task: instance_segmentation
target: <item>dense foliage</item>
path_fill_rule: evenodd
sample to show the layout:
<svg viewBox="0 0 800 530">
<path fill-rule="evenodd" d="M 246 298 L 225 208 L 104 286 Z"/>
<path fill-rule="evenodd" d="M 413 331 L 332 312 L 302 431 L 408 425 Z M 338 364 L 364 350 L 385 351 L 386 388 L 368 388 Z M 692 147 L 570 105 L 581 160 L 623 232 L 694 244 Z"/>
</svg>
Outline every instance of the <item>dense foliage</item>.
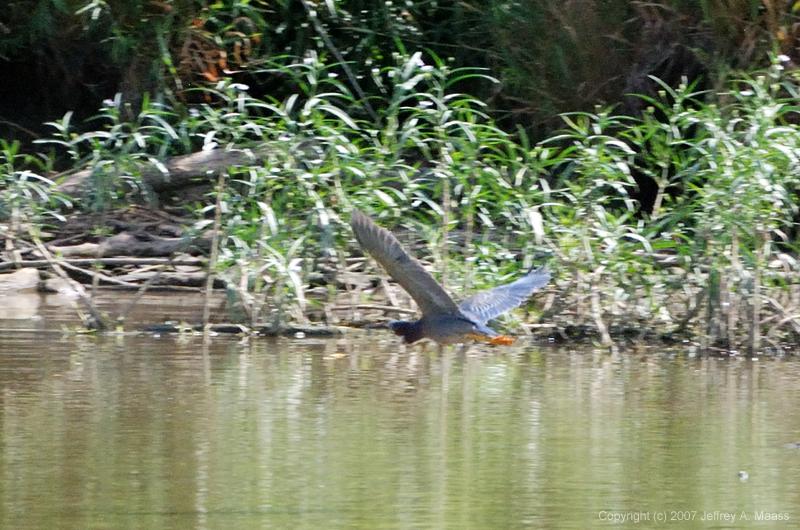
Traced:
<svg viewBox="0 0 800 530">
<path fill-rule="evenodd" d="M 3 142 L 0 211 L 15 234 L 23 230 L 19 222 L 61 217 L 65 203 L 102 215 L 132 200 L 152 202 L 153 196 L 140 178 L 144 166 L 162 169 L 171 156 L 212 149 L 254 152 L 263 163 L 230 167 L 207 199 L 192 206 L 197 232 L 209 227 L 216 212 L 220 246 L 215 264 L 252 321 L 265 318 L 265 308 L 273 321 L 306 320 L 315 307 L 330 306 L 337 296 L 333 285 L 313 290 L 308 283 L 322 271 L 345 271 L 351 256 L 359 254 L 346 227 L 350 209 L 358 207 L 412 243 L 425 242 L 414 250 L 433 262 L 450 290 L 458 293 L 507 281 L 548 253 L 555 281 L 544 303 L 544 319 L 557 325 L 554 335 L 568 336 L 592 330 L 601 343 L 634 331 L 642 336 L 697 337 L 702 347 L 761 349 L 763 336 L 773 346 L 800 329 L 793 316 L 800 302 L 795 249 L 800 142 L 797 118 L 798 77 L 788 56 L 773 55 L 768 69 L 749 75 L 731 75 L 717 90 L 702 92 L 687 81 L 677 87 L 653 78 L 657 91 L 641 97 L 638 116 L 620 116 L 607 109 L 562 114 L 563 129 L 531 144 L 524 130 L 504 131 L 488 103 L 494 88 L 521 90 L 521 68 L 501 71 L 502 83 L 454 48 L 453 59 L 400 44 L 431 38 L 436 19 L 423 16 L 433 5 L 423 2 L 371 11 L 354 2 L 316 13 L 288 3 L 232 2 L 155 4 L 131 14 L 131 25 L 109 26 L 117 39 L 154 30 L 161 68 L 157 90 L 135 101 L 123 94 L 106 100 L 99 114 L 77 130 L 72 112 L 49 124 L 51 135 L 36 144 L 50 152 L 38 157 L 20 154 L 17 142 Z M 54 192 L 51 168 L 68 160 L 72 168 L 92 168 L 93 186 L 83 197 L 66 197 Z M 122 8 L 110 2 L 53 2 L 50 8 L 87 16 L 87 27 Z M 463 2 L 446 12 L 475 30 L 516 27 L 475 15 Z M 389 28 L 339 36 L 336 24 L 367 24 L 366 12 L 396 22 Z M 567 92 L 556 70 L 533 81 L 527 90 L 547 81 L 550 98 Z M 642 177 L 658 188 L 651 208 L 641 209 L 636 197 Z M 466 44 L 452 34 L 437 41 L 440 49 Z M 486 12 L 501 18 L 517 14 L 498 4 Z M 564 100 L 543 112 L 584 105 Z M 351 69 L 345 68 L 332 50 L 345 51 Z M 489 66 L 493 52 L 487 47 L 477 61 Z M 303 29 L 287 25 L 289 20 L 311 21 Z M 515 6 L 533 17 L 533 2 Z M 596 16 L 617 20 L 612 8 Z M 295 47 L 280 44 L 290 31 Z M 533 35 L 518 34 L 520 47 Z M 186 12 L 200 17 L 187 24 Z M 316 43 L 299 43 L 300 34 Z"/>
<path fill-rule="evenodd" d="M 344 0 L 321 2 L 242 0 L 7 0 L 0 12 L 0 61 L 3 65 L 0 135 L 26 142 L 43 133 L 39 125 L 72 110 L 82 120 L 95 112 L 101 101 L 118 92 L 137 108 L 145 92 L 174 106 L 199 102 L 191 89 L 226 77 L 250 85 L 252 96 L 286 98 L 294 89 L 284 76 L 268 75 L 258 67 L 280 55 L 304 56 L 314 51 L 330 64 L 346 61 L 361 87 L 349 89 L 371 95 L 381 92 L 369 72 L 393 66 L 392 52 L 400 41 L 408 50 L 429 50 L 438 57 L 453 57 L 453 67 L 483 68 L 501 83 L 491 86 L 466 80 L 459 89 L 487 103 L 495 120 L 508 131 L 520 125 L 533 137 L 540 140 L 560 125 L 556 116 L 564 112 L 589 111 L 597 104 L 616 104 L 629 92 L 642 92 L 650 86 L 646 75 L 665 77 L 695 76 L 697 67 L 724 81 L 731 68 L 745 70 L 763 67 L 767 52 L 788 54 L 795 62 L 800 37 L 797 3 L 791 0 L 730 0 L 723 2 L 684 0 L 639 1 L 543 0 L 465 2 L 453 0 Z M 693 50 L 688 58 L 676 52 L 676 47 Z"/>
</svg>

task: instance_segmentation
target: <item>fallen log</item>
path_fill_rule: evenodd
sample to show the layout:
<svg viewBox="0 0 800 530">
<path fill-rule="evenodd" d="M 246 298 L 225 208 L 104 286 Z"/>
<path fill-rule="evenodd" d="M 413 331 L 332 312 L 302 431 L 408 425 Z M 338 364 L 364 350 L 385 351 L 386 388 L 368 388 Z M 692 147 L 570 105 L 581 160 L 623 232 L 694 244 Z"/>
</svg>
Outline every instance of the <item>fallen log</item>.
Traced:
<svg viewBox="0 0 800 530">
<path fill-rule="evenodd" d="M 143 184 L 157 193 L 173 191 L 200 184 L 208 184 L 215 180 L 220 171 L 236 166 L 249 166 L 261 164 L 269 153 L 267 149 L 258 150 L 242 149 L 213 149 L 170 158 L 162 164 L 142 161 L 136 168 L 141 176 Z M 74 197 L 81 196 L 89 189 L 93 172 L 98 168 L 89 168 L 68 175 L 55 187 L 55 191 Z"/>
<path fill-rule="evenodd" d="M 183 251 L 190 245 L 205 250 L 210 246 L 210 241 L 205 237 L 196 238 L 189 244 L 185 238 L 162 238 L 142 231 L 134 233 L 124 232 L 105 239 L 100 243 L 83 243 L 78 245 L 60 246 L 48 245 L 48 250 L 64 258 L 71 257 L 95 257 L 132 256 L 142 258 L 167 257 Z M 39 256 L 42 252 L 32 252 L 34 256 Z"/>
<path fill-rule="evenodd" d="M 91 266 L 113 267 L 126 266 L 150 266 L 159 265 L 182 266 L 190 266 L 205 267 L 207 260 L 201 257 L 186 257 L 177 259 L 159 258 L 149 258 L 117 257 L 115 258 L 92 258 L 62 259 L 61 262 L 78 267 Z M 24 260 L 17 262 L 8 262 L 0 263 L 0 271 L 19 268 L 44 268 L 49 267 L 49 261 L 42 259 L 40 260 Z M 54 247 L 49 247 L 52 252 Z M 95 251 L 90 255 L 96 255 Z"/>
</svg>

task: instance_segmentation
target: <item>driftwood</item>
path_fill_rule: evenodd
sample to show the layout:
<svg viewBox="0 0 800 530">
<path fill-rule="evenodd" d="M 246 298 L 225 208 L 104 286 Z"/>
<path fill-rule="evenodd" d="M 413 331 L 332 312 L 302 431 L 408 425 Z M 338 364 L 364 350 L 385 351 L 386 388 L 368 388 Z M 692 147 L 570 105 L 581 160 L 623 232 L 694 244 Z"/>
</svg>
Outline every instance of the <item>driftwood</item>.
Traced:
<svg viewBox="0 0 800 530">
<path fill-rule="evenodd" d="M 144 185 L 158 193 L 173 191 L 201 184 L 211 184 L 221 170 L 235 166 L 260 164 L 264 161 L 269 151 L 265 149 L 259 150 L 234 150 L 214 149 L 171 158 L 162 164 L 160 169 L 154 164 L 143 162 L 137 167 Z M 89 189 L 94 169 L 86 169 L 68 175 L 56 186 L 55 191 L 74 197 L 83 195 Z"/>
<path fill-rule="evenodd" d="M 175 286 L 198 287 L 204 286 L 207 279 L 207 275 L 205 271 L 188 272 L 170 272 L 148 271 L 135 271 L 128 274 L 116 277 L 116 280 L 124 282 L 134 282 L 151 281 L 151 285 L 158 286 Z M 215 283 L 216 287 L 225 287 L 225 282 Z"/>
<path fill-rule="evenodd" d="M 160 265 L 205 267 L 206 261 L 204 258 L 189 256 L 171 260 L 166 258 L 134 258 L 130 257 L 106 258 L 62 259 L 61 262 L 78 267 L 85 266 L 89 267 L 94 266 L 110 267 L 127 266 L 134 266 L 138 267 Z M 0 271 L 18 268 L 45 268 L 50 266 L 48 260 L 24 260 L 26 261 L 0 263 Z M 52 252 L 54 247 L 49 247 Z"/>
<path fill-rule="evenodd" d="M 182 238 L 162 238 L 142 231 L 134 233 L 123 232 L 110 237 L 99 243 L 83 243 L 78 245 L 62 246 L 48 245 L 49 251 L 64 257 L 100 257 L 129 256 L 142 258 L 155 257 L 168 257 L 182 251 L 188 246 L 186 240 Z M 193 243 L 196 247 L 207 248 L 211 242 L 203 238 L 198 238 Z"/>
<path fill-rule="evenodd" d="M 211 233 L 196 236 L 182 227 L 184 221 L 150 209 L 133 206 L 109 214 L 104 220 L 106 229 L 117 232 L 101 240 L 85 241 L 93 225 L 90 217 L 85 214 L 73 214 L 56 235 L 56 243 L 45 244 L 32 232 L 36 245 L 30 245 L 17 238 L 7 239 L 6 247 L 11 249 L 0 254 L 0 271 L 23 270 L 16 274 L 38 279 L 38 269 L 49 269 L 61 280 L 47 279 L 41 287 L 46 291 L 65 291 L 81 294 L 74 280 L 86 284 L 103 285 L 126 289 L 146 289 L 151 286 L 199 287 L 207 277 L 208 259 L 193 256 L 189 253 L 204 253 L 210 246 Z M 0 279 L 11 279 L 16 275 L 0 274 Z M 8 281 L 14 291 L 23 289 Z"/>
<path fill-rule="evenodd" d="M 206 331 L 229 334 L 250 334 L 254 332 L 264 336 L 271 337 L 283 336 L 299 338 L 304 337 L 329 338 L 343 336 L 343 328 L 330 326 L 275 326 L 263 324 L 250 327 L 238 324 L 220 324 L 177 326 L 169 324 L 150 327 L 144 330 L 150 333 L 201 333 Z"/>
<path fill-rule="evenodd" d="M 70 285 L 75 293 L 84 305 L 91 318 L 85 318 L 82 314 L 81 317 L 86 327 L 102 331 L 108 329 L 108 324 L 105 320 L 92 299 L 81 284 L 69 277 L 59 262 L 52 255 L 40 240 L 39 236 L 31 230 L 30 234 L 33 241 L 40 253 L 50 264 L 52 270 L 65 282 Z"/>
</svg>

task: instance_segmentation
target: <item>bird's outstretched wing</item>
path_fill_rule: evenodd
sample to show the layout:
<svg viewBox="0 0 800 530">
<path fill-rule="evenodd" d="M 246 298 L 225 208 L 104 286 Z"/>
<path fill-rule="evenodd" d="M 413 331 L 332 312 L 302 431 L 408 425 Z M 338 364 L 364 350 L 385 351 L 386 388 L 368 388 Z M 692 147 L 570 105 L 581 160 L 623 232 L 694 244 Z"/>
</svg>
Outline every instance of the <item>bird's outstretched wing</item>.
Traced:
<svg viewBox="0 0 800 530">
<path fill-rule="evenodd" d="M 487 290 L 477 292 L 463 301 L 460 308 L 465 314 L 479 324 L 484 324 L 504 313 L 519 306 L 536 289 L 544 286 L 550 281 L 550 274 L 540 270 L 536 270 L 513 282 Z"/>
<path fill-rule="evenodd" d="M 361 247 L 369 253 L 386 271 L 393 278 L 401 285 L 416 302 L 424 314 L 459 314 L 459 307 L 445 291 L 442 287 L 422 266 L 419 262 L 407 254 L 397 239 L 387 230 L 379 226 L 358 210 L 354 209 L 351 218 L 350 224 Z"/>
</svg>

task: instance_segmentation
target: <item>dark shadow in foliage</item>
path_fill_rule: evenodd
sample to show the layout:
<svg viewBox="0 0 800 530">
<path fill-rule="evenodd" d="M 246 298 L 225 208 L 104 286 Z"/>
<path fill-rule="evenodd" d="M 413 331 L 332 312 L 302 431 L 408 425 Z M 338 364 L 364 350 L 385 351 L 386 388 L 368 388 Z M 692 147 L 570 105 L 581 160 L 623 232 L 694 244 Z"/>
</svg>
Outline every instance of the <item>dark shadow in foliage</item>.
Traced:
<svg viewBox="0 0 800 530">
<path fill-rule="evenodd" d="M 628 77 L 625 90 L 625 95 L 620 108 L 620 114 L 641 120 L 646 109 L 653 106 L 647 99 L 659 101 L 669 107 L 675 102 L 669 100 L 669 94 L 661 95 L 665 89 L 656 79 L 673 89 L 678 89 L 680 85 L 694 86 L 693 94 L 703 92 L 710 88 L 708 66 L 704 64 L 696 52 L 687 45 L 678 41 L 682 37 L 660 25 L 643 35 L 640 57 Z M 642 164 L 645 158 L 641 154 L 636 157 L 636 165 L 630 169 L 638 187 L 630 195 L 639 202 L 641 213 L 652 214 L 660 188 L 654 179 L 646 175 L 636 166 Z M 685 191 L 678 186 L 670 186 L 665 190 L 667 194 L 676 197 Z M 662 110 L 656 107 L 654 111 L 654 117 L 661 122 L 666 122 L 667 118 Z M 686 133 L 689 138 L 695 135 L 691 130 Z M 638 146 L 631 145 L 635 150 Z"/>
<path fill-rule="evenodd" d="M 27 143 L 46 134 L 45 120 L 61 118 L 67 111 L 74 110 L 77 123 L 95 114 L 102 99 L 113 95 L 121 76 L 121 70 L 113 65 L 104 46 L 97 42 L 93 42 L 84 35 L 68 35 L 55 39 L 48 39 L 36 44 L 23 55 L 18 55 L 8 60 L 0 60 L 0 68 L 4 74 L 0 78 L 0 137 Z"/>
</svg>

